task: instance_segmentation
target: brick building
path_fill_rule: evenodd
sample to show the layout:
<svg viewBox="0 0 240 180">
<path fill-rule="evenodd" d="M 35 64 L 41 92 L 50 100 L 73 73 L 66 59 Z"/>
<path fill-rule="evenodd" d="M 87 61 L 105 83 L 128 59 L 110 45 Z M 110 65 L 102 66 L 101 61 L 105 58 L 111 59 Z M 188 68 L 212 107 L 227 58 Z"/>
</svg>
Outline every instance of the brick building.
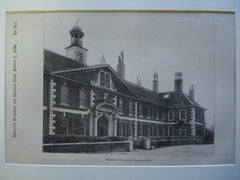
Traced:
<svg viewBox="0 0 240 180">
<path fill-rule="evenodd" d="M 125 61 L 123 52 L 119 54 L 116 72 L 110 65 L 106 64 L 103 56 L 100 64 L 92 66 L 87 65 L 87 49 L 83 47 L 82 39 L 83 41 L 84 34 L 80 27 L 76 25 L 70 32 L 71 40 L 70 46 L 66 47 L 66 57 L 48 50 L 44 50 L 44 97 L 43 110 L 44 114 L 43 123 L 43 135 L 65 135 L 88 136 L 114 136 L 125 137 L 131 139 L 138 139 L 144 137 L 155 138 L 178 139 L 187 139 L 202 143 L 204 136 L 205 124 L 204 113 L 206 109 L 199 105 L 194 99 L 194 88 L 191 84 L 188 95 L 183 90 L 183 78 L 181 72 L 175 72 L 174 90 L 167 92 L 159 92 L 159 87 L 158 74 L 154 71 L 153 78 L 153 89 L 151 90 L 141 86 L 141 82 L 138 77 L 137 83 L 128 82 L 125 78 Z"/>
</svg>

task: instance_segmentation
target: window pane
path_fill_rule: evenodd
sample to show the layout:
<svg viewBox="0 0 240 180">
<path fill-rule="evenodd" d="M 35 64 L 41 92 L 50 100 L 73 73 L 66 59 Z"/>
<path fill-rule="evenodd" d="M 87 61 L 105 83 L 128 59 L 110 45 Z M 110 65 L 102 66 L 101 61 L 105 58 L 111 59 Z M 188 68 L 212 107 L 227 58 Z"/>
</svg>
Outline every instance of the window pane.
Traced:
<svg viewBox="0 0 240 180">
<path fill-rule="evenodd" d="M 156 109 L 156 119 L 159 119 L 159 111 L 160 110 Z"/>
<path fill-rule="evenodd" d="M 148 105 L 147 110 L 147 117 L 150 117 L 150 107 Z"/>
<path fill-rule="evenodd" d="M 164 112 L 161 108 L 159 112 L 160 117 L 159 118 L 160 120 L 164 120 Z"/>
<path fill-rule="evenodd" d="M 82 107 L 86 107 L 86 91 L 84 90 L 80 90 L 79 99 L 79 106 Z"/>
<path fill-rule="evenodd" d="M 186 136 L 186 127 L 180 127 L 180 136 Z"/>
<path fill-rule="evenodd" d="M 59 134 L 62 135 L 66 135 L 67 133 L 67 120 L 65 119 L 60 119 L 58 125 L 59 123 Z"/>
<path fill-rule="evenodd" d="M 123 103 L 121 98 L 119 101 L 119 111 L 123 113 Z"/>
<path fill-rule="evenodd" d="M 129 103 L 129 114 L 133 114 L 133 104 L 131 100 Z"/>
<path fill-rule="evenodd" d="M 181 110 L 180 113 L 180 119 L 186 119 L 186 111 L 185 110 Z"/>
<path fill-rule="evenodd" d="M 110 88 L 110 75 L 108 74 L 106 74 L 106 88 Z"/>
<path fill-rule="evenodd" d="M 69 104 L 69 88 L 67 86 L 63 85 L 61 87 L 61 103 L 65 104 Z"/>
<path fill-rule="evenodd" d="M 169 120 L 173 120 L 174 118 L 174 114 L 173 110 L 170 110 L 168 114 L 169 114 Z"/>
<path fill-rule="evenodd" d="M 76 119 L 75 121 L 75 125 L 76 129 L 75 130 L 75 134 L 80 135 L 84 135 L 84 120 Z"/>
<path fill-rule="evenodd" d="M 139 106 L 139 116 L 143 116 L 143 107 L 140 103 Z"/>
<path fill-rule="evenodd" d="M 105 87 L 105 74 L 106 73 L 102 72 L 100 74 L 100 86 Z"/>
</svg>

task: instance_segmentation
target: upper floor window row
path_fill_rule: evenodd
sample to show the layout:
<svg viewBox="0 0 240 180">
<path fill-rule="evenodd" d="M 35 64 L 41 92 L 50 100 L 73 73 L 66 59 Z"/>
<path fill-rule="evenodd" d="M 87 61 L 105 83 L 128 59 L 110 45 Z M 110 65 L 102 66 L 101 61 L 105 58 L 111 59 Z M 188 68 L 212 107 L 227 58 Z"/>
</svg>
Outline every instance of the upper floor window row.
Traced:
<svg viewBox="0 0 240 180">
<path fill-rule="evenodd" d="M 132 103 L 134 103 L 131 99 L 128 103 L 128 105 L 127 105 L 125 101 L 125 104 L 123 103 L 123 99 L 121 97 L 119 100 L 119 105 L 118 109 L 119 107 L 119 112 L 122 113 L 124 113 L 124 105 L 126 106 L 127 106 L 126 108 L 125 106 L 125 113 L 127 113 L 127 108 L 128 107 L 128 113 L 130 115 L 134 115 L 134 104 Z"/>
<path fill-rule="evenodd" d="M 69 107 L 70 103 L 70 95 L 69 88 L 68 86 L 64 84 L 65 85 L 61 85 L 60 100 L 60 104 L 63 105 L 68 105 Z M 87 93 L 85 89 L 79 89 L 78 104 L 79 108 L 86 108 L 87 104 Z"/>
<path fill-rule="evenodd" d="M 159 109 L 154 107 L 152 107 L 149 105 L 144 105 L 140 103 L 138 103 L 138 117 L 145 117 L 157 120 L 164 120 L 164 111 L 163 109 Z"/>
<path fill-rule="evenodd" d="M 187 117 L 187 110 L 185 109 L 180 109 L 179 112 L 179 120 L 181 120 L 186 121 Z M 175 117 L 174 110 L 169 110 L 168 113 L 168 120 L 171 121 L 172 121 L 176 118 L 178 117 Z"/>
</svg>

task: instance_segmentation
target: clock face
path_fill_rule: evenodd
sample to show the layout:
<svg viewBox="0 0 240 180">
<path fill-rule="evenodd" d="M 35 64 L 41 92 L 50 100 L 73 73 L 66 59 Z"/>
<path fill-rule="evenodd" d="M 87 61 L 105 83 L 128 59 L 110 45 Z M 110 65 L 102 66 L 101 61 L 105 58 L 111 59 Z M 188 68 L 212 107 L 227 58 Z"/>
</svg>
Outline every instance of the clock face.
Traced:
<svg viewBox="0 0 240 180">
<path fill-rule="evenodd" d="M 75 56 L 76 60 L 83 60 L 83 52 L 81 52 L 81 51 L 76 49 L 75 52 Z"/>
</svg>

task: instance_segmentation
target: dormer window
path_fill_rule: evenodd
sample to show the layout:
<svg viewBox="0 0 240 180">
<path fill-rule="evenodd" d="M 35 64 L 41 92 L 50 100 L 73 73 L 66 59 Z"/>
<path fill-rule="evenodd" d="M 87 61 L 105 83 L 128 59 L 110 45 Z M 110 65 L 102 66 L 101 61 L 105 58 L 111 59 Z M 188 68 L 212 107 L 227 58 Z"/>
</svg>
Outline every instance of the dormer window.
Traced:
<svg viewBox="0 0 240 180">
<path fill-rule="evenodd" d="M 65 85 L 61 85 L 61 105 L 69 105 L 69 87 L 64 84 Z"/>
</svg>

